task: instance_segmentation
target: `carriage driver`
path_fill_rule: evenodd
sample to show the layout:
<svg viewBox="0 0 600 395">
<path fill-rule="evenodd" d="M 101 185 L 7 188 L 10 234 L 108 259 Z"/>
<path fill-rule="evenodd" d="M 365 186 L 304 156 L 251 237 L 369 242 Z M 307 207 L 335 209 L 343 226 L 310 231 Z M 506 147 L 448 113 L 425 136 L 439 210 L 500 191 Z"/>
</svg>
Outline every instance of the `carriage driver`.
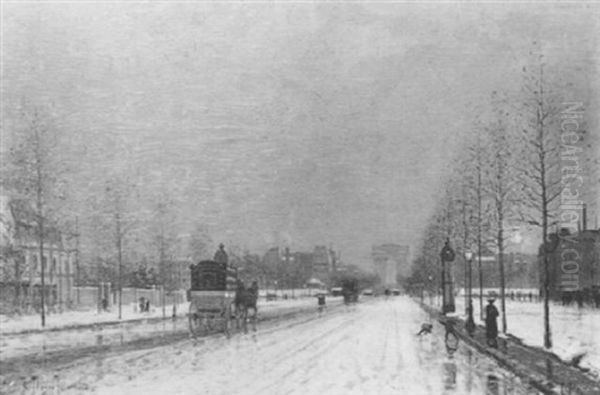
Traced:
<svg viewBox="0 0 600 395">
<path fill-rule="evenodd" d="M 224 245 L 222 242 L 219 246 L 219 248 L 216 252 L 214 256 L 213 260 L 217 262 L 227 264 L 228 262 L 228 257 L 226 251 L 225 253 Z"/>
</svg>

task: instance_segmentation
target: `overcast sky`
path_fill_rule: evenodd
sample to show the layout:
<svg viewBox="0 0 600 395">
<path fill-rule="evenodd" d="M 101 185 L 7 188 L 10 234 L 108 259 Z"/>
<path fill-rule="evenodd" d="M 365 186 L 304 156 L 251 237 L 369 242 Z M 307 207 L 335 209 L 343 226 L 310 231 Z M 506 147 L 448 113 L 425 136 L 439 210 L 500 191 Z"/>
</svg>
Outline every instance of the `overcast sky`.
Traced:
<svg viewBox="0 0 600 395">
<path fill-rule="evenodd" d="M 519 84 L 519 71 L 534 40 L 541 43 L 551 62 L 575 64 L 582 69 L 579 83 L 592 89 L 578 92 L 594 107 L 598 75 L 599 12 L 597 6 L 557 4 L 423 4 L 212 3 L 86 3 L 21 4 L 4 2 L 2 6 L 2 91 L 3 141 L 9 141 L 17 108 L 25 103 L 44 104 L 72 143 L 86 146 L 86 155 L 77 158 L 80 174 L 72 178 L 81 189 L 90 175 L 129 165 L 137 168 L 147 194 L 158 188 L 170 189 L 179 199 L 178 211 L 182 222 L 205 222 L 213 238 L 261 252 L 268 246 L 289 244 L 293 250 L 311 248 L 316 244 L 332 244 L 350 264 L 370 261 L 371 244 L 390 242 L 408 244 L 414 248 L 436 200 L 436 193 L 454 152 L 473 120 L 473 105 L 485 103 L 493 89 L 512 89 Z"/>
</svg>

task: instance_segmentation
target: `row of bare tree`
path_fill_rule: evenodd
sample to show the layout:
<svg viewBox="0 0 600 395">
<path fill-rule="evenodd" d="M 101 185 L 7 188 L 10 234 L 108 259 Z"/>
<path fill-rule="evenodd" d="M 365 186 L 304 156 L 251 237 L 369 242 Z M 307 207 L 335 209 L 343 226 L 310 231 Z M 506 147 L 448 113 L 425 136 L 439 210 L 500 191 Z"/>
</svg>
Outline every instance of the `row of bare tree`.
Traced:
<svg viewBox="0 0 600 395">
<path fill-rule="evenodd" d="M 188 218 L 185 227 L 181 225 L 175 188 L 167 184 L 151 184 L 131 153 L 131 147 L 117 139 L 97 142 L 74 138 L 82 134 L 63 131 L 59 119 L 54 118 L 49 108 L 24 104 L 20 118 L 10 124 L 11 132 L 0 168 L 3 195 L 12 200 L 19 200 L 31 213 L 31 223 L 24 224 L 34 229 L 33 240 L 25 240 L 12 229 L 6 218 L 2 218 L 3 228 L 12 235 L 3 238 L 1 269 L 4 277 L 20 285 L 22 278 L 12 278 L 24 272 L 24 268 L 11 266 L 24 264 L 24 260 L 18 258 L 22 244 L 34 242 L 39 250 L 39 256 L 47 255 L 48 241 L 51 232 L 62 234 L 63 248 L 76 256 L 76 283 L 89 282 L 116 281 L 116 289 L 121 291 L 123 279 L 132 277 L 144 263 L 157 268 L 157 282 L 167 287 L 172 276 L 170 264 L 178 259 L 210 258 L 209 246 L 211 240 L 203 223 Z M 92 162 L 97 155 L 110 157 L 109 166 L 99 172 Z M 42 290 L 47 288 L 48 267 L 42 263 L 39 269 Z M 45 310 L 48 303 L 46 292 L 41 292 L 41 320 L 45 326 Z M 112 267 L 117 275 L 105 278 Z"/>
<path fill-rule="evenodd" d="M 493 91 L 488 102 L 473 107 L 474 112 L 472 128 L 464 138 L 450 174 L 443 186 L 436 209 L 425 229 L 421 249 L 414 263 L 412 281 L 434 289 L 439 285 L 439 252 L 448 237 L 463 258 L 466 250 L 472 250 L 481 275 L 481 251 L 492 251 L 497 257 L 501 291 L 502 331 L 507 332 L 507 322 L 505 303 L 505 251 L 516 235 L 516 229 L 539 227 L 539 244 L 548 239 L 549 233 L 560 226 L 560 197 L 565 191 L 566 177 L 572 176 L 565 169 L 565 150 L 581 152 L 580 146 L 585 137 L 585 129 L 581 128 L 567 140 L 561 122 L 565 113 L 578 114 L 582 111 L 581 104 L 564 98 L 572 96 L 567 82 L 557 76 L 568 76 L 567 71 L 550 68 L 540 50 L 531 50 L 528 64 L 521 68 L 521 82 L 519 91 Z M 542 292 L 544 296 L 544 345 L 551 348 L 552 342 L 549 321 L 549 263 L 547 254 L 542 248 Z"/>
</svg>

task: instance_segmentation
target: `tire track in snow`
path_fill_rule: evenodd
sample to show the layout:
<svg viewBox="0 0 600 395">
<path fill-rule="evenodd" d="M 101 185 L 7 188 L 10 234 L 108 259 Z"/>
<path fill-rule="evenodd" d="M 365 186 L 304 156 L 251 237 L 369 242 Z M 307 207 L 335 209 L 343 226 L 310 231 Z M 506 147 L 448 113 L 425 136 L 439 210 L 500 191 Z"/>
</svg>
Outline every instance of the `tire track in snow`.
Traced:
<svg viewBox="0 0 600 395">
<path fill-rule="evenodd" d="M 286 348 L 285 355 L 268 362 L 267 369 L 272 377 L 277 378 L 274 382 L 269 383 L 255 392 L 257 394 L 274 393 L 270 391 L 275 387 L 279 388 L 280 383 L 284 380 L 297 372 L 299 367 L 303 367 L 310 366 L 310 363 L 329 351 L 334 347 L 344 341 L 347 337 L 342 330 L 350 326 L 356 321 L 357 317 L 341 316 L 342 321 L 335 323 L 335 327 L 329 327 L 307 338 L 300 338 L 296 340 L 292 349 Z M 310 353 L 305 351 L 310 350 Z"/>
</svg>

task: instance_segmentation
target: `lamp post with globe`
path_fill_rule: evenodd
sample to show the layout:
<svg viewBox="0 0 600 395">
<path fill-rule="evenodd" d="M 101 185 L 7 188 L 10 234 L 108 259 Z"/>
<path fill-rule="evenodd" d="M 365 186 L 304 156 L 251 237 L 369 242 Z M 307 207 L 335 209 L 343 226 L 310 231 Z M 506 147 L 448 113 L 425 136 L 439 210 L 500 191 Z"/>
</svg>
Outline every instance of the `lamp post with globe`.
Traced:
<svg viewBox="0 0 600 395">
<path fill-rule="evenodd" d="M 451 313 L 455 312 L 455 307 L 453 289 L 453 285 L 451 264 L 455 258 L 454 250 L 450 246 L 450 242 L 447 238 L 445 244 L 441 251 L 440 255 L 442 267 L 441 273 L 442 287 L 442 314 Z"/>
</svg>

